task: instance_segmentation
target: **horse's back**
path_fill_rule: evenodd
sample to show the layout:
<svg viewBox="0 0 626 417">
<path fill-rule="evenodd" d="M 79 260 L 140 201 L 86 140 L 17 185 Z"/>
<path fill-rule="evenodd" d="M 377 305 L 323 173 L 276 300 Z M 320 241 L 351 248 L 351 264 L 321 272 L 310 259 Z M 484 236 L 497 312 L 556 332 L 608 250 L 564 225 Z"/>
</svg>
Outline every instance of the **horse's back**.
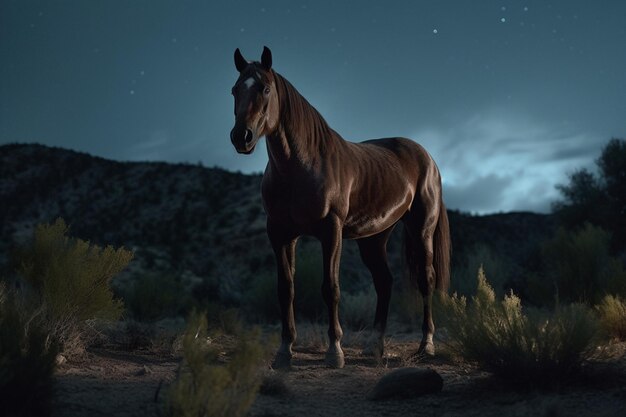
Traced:
<svg viewBox="0 0 626 417">
<path fill-rule="evenodd" d="M 390 137 L 388 138 L 372 139 L 357 143 L 355 144 L 358 146 L 385 149 L 403 159 L 409 158 L 414 161 L 432 163 L 432 158 L 425 148 L 418 143 L 410 139 L 403 137 Z"/>
<path fill-rule="evenodd" d="M 349 159 L 354 170 L 350 190 L 350 208 L 346 221 L 345 235 L 357 238 L 377 233 L 396 223 L 412 205 L 416 195 L 423 196 L 424 187 L 430 188 L 429 184 L 436 184 L 439 180 L 439 173 L 432 159 L 422 146 L 406 138 L 384 138 L 349 144 L 350 152 Z"/>
<path fill-rule="evenodd" d="M 386 138 L 369 140 L 362 142 L 356 145 L 364 149 L 372 155 L 381 151 L 388 153 L 388 159 L 397 160 L 390 163 L 390 167 L 400 166 L 400 175 L 404 175 L 406 180 L 412 184 L 415 189 L 414 194 L 421 196 L 420 201 L 440 201 L 442 190 L 440 172 L 432 156 L 427 152 L 425 148 L 416 142 L 407 138 L 399 137 Z"/>
<path fill-rule="evenodd" d="M 387 138 L 373 139 L 357 143 L 353 143 L 364 161 L 371 160 L 377 160 L 382 164 L 387 166 L 387 169 L 402 169 L 401 174 L 415 179 L 417 183 L 421 179 L 432 176 L 439 177 L 439 171 L 433 159 L 423 146 L 410 139 L 402 137 L 391 137 Z"/>
</svg>

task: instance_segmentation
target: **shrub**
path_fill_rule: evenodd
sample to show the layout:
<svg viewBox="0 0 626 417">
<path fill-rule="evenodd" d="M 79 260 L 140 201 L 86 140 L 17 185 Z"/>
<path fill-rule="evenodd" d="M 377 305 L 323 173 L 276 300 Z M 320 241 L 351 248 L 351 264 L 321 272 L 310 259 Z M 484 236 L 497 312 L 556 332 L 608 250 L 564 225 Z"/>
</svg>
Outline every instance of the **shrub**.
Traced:
<svg viewBox="0 0 626 417">
<path fill-rule="evenodd" d="M 488 283 L 481 268 L 478 274 L 478 283 L 476 295 L 468 303 L 466 298 L 455 294 L 451 297 L 443 295 L 442 306 L 446 325 L 452 341 L 451 348 L 467 360 L 473 361 L 500 376 L 522 383 L 539 384 L 554 382 L 576 370 L 581 363 L 592 354 L 591 343 L 597 333 L 597 327 L 591 309 L 581 304 L 559 306 L 551 313 L 536 311 L 524 315 L 520 299 L 513 294 L 506 295 L 502 301 L 497 301 L 493 290 Z"/>
<path fill-rule="evenodd" d="M 514 273 L 516 267 L 513 262 L 501 256 L 497 256 L 491 248 L 484 244 L 476 244 L 469 249 L 462 257 L 461 262 L 453 268 L 451 280 L 451 291 L 459 294 L 468 296 L 475 293 L 477 288 L 475 277 L 476 271 L 482 266 L 485 271 L 491 276 L 498 277 L 498 281 L 491 284 L 497 295 L 503 295 Z"/>
<path fill-rule="evenodd" d="M 44 330 L 38 326 L 37 322 L 26 316 L 25 312 L 16 302 L 14 298 L 15 294 L 6 294 L 4 287 L 0 286 L 0 415 L 21 416 L 44 416 L 50 414 L 51 405 L 54 389 L 52 376 L 55 368 L 55 362 L 58 351 L 56 344 L 50 342 Z"/>
<path fill-rule="evenodd" d="M 68 228 L 62 219 L 57 219 L 54 224 L 43 224 L 36 227 L 32 243 L 17 252 L 18 274 L 29 284 L 36 306 L 42 306 L 41 321 L 50 337 L 60 342 L 66 352 L 70 344 L 75 342 L 85 328 L 85 321 L 91 319 L 118 319 L 123 309 L 122 301 L 114 299 L 110 284 L 111 279 L 125 268 L 132 258 L 133 253 L 122 248 L 116 250 L 109 245 L 104 249 L 83 240 L 67 237 Z"/>
<path fill-rule="evenodd" d="M 553 206 L 553 210 L 561 222 L 567 227 L 579 227 L 588 222 L 614 232 L 612 237 L 613 249 L 621 250 L 626 247 L 626 216 L 624 216 L 624 208 L 626 204 L 626 140 L 614 138 L 607 143 L 596 163 L 598 168 L 597 175 L 585 169 L 581 169 L 571 174 L 569 180 L 569 184 L 556 186 L 562 195 L 562 200 L 556 202 Z"/>
<path fill-rule="evenodd" d="M 280 310 L 277 292 L 276 273 L 260 273 L 250 280 L 250 290 L 244 294 L 242 306 L 248 319 L 254 322 L 274 321 L 280 319 Z"/>
<path fill-rule="evenodd" d="M 217 334 L 209 335 L 206 315 L 193 313 L 190 318 L 183 339 L 183 347 L 184 367 L 178 378 L 169 389 L 166 406 L 166 414 L 173 417 L 181 417 L 242 416 L 246 414 L 256 397 L 262 381 L 261 364 L 267 353 L 259 340 L 259 331 L 246 332 L 241 329 L 237 331 L 234 349 L 226 363 L 222 363 L 220 353 L 222 349 L 213 341 Z"/>
<path fill-rule="evenodd" d="M 191 309 L 193 301 L 189 293 L 185 290 L 184 286 L 179 277 L 174 274 L 149 273 L 138 278 L 133 284 L 130 289 L 124 296 L 124 303 L 127 310 L 135 320 L 152 321 L 168 317 L 185 316 Z"/>
<path fill-rule="evenodd" d="M 411 331 L 421 325 L 418 319 L 423 309 L 423 301 L 421 296 L 415 286 L 407 281 L 397 284 L 393 289 L 390 304 L 390 315 L 392 315 L 396 321 L 406 326 L 408 331 Z"/>
<path fill-rule="evenodd" d="M 553 290 L 544 292 L 554 294 L 555 289 L 560 301 L 582 302 L 594 305 L 600 302 L 606 294 L 624 294 L 626 289 L 626 273 L 619 260 L 611 257 L 609 253 L 610 237 L 609 233 L 597 227 L 587 224 L 581 229 L 573 232 L 569 232 L 563 229 L 559 229 L 554 237 L 543 246 L 542 253 L 548 271 L 546 279 L 534 285 L 546 287 Z"/>
<path fill-rule="evenodd" d="M 298 248 L 296 258 L 296 266 L 294 280 L 294 290 L 295 294 L 294 305 L 295 316 L 297 321 L 319 321 L 325 318 L 327 309 L 323 299 L 321 291 L 323 276 L 323 263 L 321 253 L 318 246 L 314 246 L 310 241 L 304 240 Z M 280 317 L 280 312 L 277 292 L 276 269 L 271 267 L 271 272 L 260 272 L 250 279 L 245 292 L 240 301 L 242 307 L 247 314 L 251 315 L 253 320 L 264 319 L 274 320 Z"/>
<path fill-rule="evenodd" d="M 626 302 L 618 296 L 607 295 L 596 308 L 600 317 L 600 322 L 605 331 L 612 337 L 622 340 L 626 340 Z"/>
<path fill-rule="evenodd" d="M 321 291 L 323 276 L 323 264 L 320 250 L 311 248 L 311 245 L 298 252 L 296 263 L 295 282 L 295 299 L 294 306 L 297 320 L 303 320 L 318 321 L 325 316 L 326 311 L 326 306 L 323 300 Z"/>
<path fill-rule="evenodd" d="M 377 299 L 372 285 L 368 291 L 362 291 L 355 294 L 346 293 L 342 293 L 340 305 L 342 322 L 349 328 L 356 330 L 361 330 L 369 326 L 373 323 Z"/>
</svg>

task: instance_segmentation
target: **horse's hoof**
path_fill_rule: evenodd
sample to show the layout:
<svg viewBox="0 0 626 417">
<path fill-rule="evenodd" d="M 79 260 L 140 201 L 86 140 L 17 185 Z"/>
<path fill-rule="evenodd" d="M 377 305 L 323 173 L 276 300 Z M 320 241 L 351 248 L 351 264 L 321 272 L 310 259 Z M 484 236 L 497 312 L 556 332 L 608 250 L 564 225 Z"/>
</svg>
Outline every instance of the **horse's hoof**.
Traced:
<svg viewBox="0 0 626 417">
<path fill-rule="evenodd" d="M 345 361 L 343 356 L 343 352 L 337 343 L 337 346 L 331 346 L 326 353 L 326 364 L 330 367 L 339 369 L 344 367 Z"/>
<path fill-rule="evenodd" d="M 286 353 L 282 353 L 281 352 L 277 353 L 272 364 L 272 368 L 275 369 L 280 369 L 287 370 L 292 368 L 292 362 L 291 364 L 292 356 L 292 355 Z"/>
<path fill-rule="evenodd" d="M 435 355 L 435 350 L 434 343 L 431 341 L 425 342 L 427 341 L 422 341 L 418 349 L 417 354 L 418 356 L 423 357 L 427 356 L 432 357 L 436 356 Z"/>
<path fill-rule="evenodd" d="M 325 358 L 325 362 L 329 367 L 339 369 L 343 368 L 345 365 L 345 360 L 343 354 L 339 355 L 335 354 L 327 354 Z"/>
</svg>

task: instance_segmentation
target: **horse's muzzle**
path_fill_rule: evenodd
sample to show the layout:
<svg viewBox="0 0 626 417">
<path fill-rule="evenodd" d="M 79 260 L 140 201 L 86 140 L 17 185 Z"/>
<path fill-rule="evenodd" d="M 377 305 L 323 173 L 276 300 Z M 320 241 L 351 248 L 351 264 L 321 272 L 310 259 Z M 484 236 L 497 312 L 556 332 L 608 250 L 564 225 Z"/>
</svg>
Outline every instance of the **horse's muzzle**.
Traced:
<svg viewBox="0 0 626 417">
<path fill-rule="evenodd" d="M 249 154 L 253 151 L 256 144 L 254 134 L 251 129 L 246 128 L 242 129 L 235 126 L 231 131 L 230 135 L 232 143 L 238 153 Z"/>
</svg>

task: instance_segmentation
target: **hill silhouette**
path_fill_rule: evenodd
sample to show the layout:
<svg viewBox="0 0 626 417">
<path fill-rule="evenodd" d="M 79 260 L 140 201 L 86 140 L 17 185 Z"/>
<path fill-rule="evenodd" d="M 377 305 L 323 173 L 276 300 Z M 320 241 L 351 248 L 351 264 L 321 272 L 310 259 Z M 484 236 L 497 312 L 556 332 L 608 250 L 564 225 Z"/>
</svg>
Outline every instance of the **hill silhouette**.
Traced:
<svg viewBox="0 0 626 417">
<path fill-rule="evenodd" d="M 265 231 L 265 218 L 260 195 L 261 174 L 247 175 L 199 165 L 152 162 L 117 162 L 70 150 L 33 144 L 9 144 L 0 147 L 0 265 L 4 265 L 5 274 L 10 274 L 8 263 L 11 248 L 29 238 L 37 223 L 50 222 L 61 216 L 70 226 L 71 235 L 103 245 L 122 245 L 135 251 L 135 259 L 118 284 L 123 286 L 148 272 L 171 272 L 184 277 L 185 286 L 208 287 L 204 292 L 216 291 L 225 286 L 236 295 L 244 292 L 249 281 L 260 274 L 274 274 L 274 259 Z M 460 269 L 476 247 L 487 248 L 489 253 L 513 265 L 522 265 L 530 257 L 540 241 L 553 232 L 556 224 L 551 215 L 522 212 L 477 216 L 449 210 L 453 247 L 453 264 Z M 348 242 L 344 247 L 342 263 L 343 286 L 362 288 L 371 282 L 369 274 L 361 263 L 356 245 Z M 401 272 L 401 234 L 398 227 L 389 246 L 389 255 L 393 270 Z M 305 238 L 300 242 L 300 254 L 318 245 L 315 241 Z"/>
</svg>

